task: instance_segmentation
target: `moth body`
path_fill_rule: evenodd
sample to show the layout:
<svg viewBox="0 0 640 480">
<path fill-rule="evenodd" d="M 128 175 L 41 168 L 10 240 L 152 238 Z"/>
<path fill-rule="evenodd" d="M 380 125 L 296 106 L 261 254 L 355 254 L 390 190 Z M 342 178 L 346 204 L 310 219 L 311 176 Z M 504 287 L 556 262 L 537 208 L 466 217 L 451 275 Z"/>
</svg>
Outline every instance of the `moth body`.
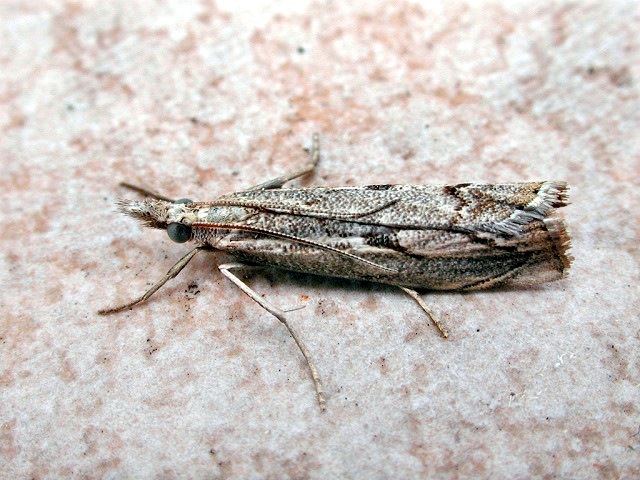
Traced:
<svg viewBox="0 0 640 480">
<path fill-rule="evenodd" d="M 173 203 L 155 199 L 121 202 L 121 209 L 152 227 L 164 229 L 175 223 L 188 229 L 188 240 L 231 253 L 242 261 L 308 273 L 372 281 L 420 289 L 447 290 L 466 290 L 487 288 L 502 285 L 530 285 L 561 279 L 570 266 L 569 239 L 563 220 L 555 216 L 556 209 L 567 204 L 567 185 L 563 182 L 529 182 L 500 184 L 419 185 L 378 185 L 359 187 L 321 187 L 240 191 L 226 195 L 213 202 Z"/>
</svg>

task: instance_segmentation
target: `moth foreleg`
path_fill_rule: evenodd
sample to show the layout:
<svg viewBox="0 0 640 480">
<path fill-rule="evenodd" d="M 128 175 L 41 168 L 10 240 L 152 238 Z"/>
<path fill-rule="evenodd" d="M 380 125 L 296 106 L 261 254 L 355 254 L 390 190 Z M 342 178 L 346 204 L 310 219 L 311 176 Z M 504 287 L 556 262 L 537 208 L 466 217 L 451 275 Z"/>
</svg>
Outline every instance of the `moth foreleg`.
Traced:
<svg viewBox="0 0 640 480">
<path fill-rule="evenodd" d="M 319 138 L 319 134 L 314 132 L 312 139 L 312 146 L 308 163 L 300 169 L 294 171 L 284 175 L 262 183 L 248 189 L 246 190 L 262 190 L 280 188 L 286 183 L 294 179 L 302 176 L 313 171 L 318 163 L 320 155 Z"/>
<path fill-rule="evenodd" d="M 324 393 L 319 374 L 312 360 L 310 353 L 305 345 L 292 328 L 287 320 L 285 316 L 285 312 L 271 304 L 259 295 L 230 271 L 235 268 L 250 268 L 250 265 L 239 263 L 230 263 L 217 266 L 222 274 L 230 280 L 248 296 L 268 312 L 278 319 L 287 329 L 293 338 L 305 359 L 311 374 L 316 390 L 318 403 L 322 412 L 326 409 Z"/>
<path fill-rule="evenodd" d="M 446 329 L 424 301 L 420 295 L 416 291 L 402 286 L 397 286 L 402 290 L 414 299 L 423 310 L 429 317 L 438 329 L 444 338 L 448 338 L 448 333 Z"/>
<path fill-rule="evenodd" d="M 177 276 L 180 272 L 199 251 L 204 250 L 210 250 L 210 247 L 201 246 L 193 249 L 179 260 L 161 279 L 142 295 L 129 303 L 119 306 L 111 308 L 102 309 L 97 312 L 102 315 L 118 312 L 134 306 L 146 300 L 170 280 Z"/>
</svg>

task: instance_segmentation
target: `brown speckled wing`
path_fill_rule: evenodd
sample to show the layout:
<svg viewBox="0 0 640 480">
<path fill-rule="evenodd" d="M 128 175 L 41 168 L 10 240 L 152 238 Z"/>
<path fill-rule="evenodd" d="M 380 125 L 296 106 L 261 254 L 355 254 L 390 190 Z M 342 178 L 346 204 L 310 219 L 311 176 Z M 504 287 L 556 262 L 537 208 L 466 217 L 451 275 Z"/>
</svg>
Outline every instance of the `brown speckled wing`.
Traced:
<svg viewBox="0 0 640 480">
<path fill-rule="evenodd" d="M 480 289 L 506 284 L 530 285 L 562 278 L 572 261 L 567 254 L 569 239 L 563 221 L 553 215 L 555 209 L 567 204 L 566 184 L 562 182 L 531 182 L 506 184 L 469 184 L 434 186 L 411 185 L 296 189 L 254 190 L 229 194 L 209 204 L 220 207 L 238 207 L 253 213 L 240 223 L 215 226 L 215 233 L 204 224 L 197 224 L 195 236 L 200 242 L 213 244 L 215 235 L 215 247 L 226 250 L 244 260 L 304 272 L 370 280 L 409 287 L 433 289 Z"/>
</svg>

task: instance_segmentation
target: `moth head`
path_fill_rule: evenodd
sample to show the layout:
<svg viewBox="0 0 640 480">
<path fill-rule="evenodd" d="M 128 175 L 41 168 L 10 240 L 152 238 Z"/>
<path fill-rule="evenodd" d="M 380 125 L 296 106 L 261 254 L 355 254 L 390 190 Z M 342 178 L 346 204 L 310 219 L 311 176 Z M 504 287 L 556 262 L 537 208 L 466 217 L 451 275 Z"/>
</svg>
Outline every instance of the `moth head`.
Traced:
<svg viewBox="0 0 640 480">
<path fill-rule="evenodd" d="M 119 212 L 134 217 L 144 225 L 152 228 L 165 229 L 170 239 L 178 243 L 184 243 L 192 238 L 192 224 L 197 220 L 197 208 L 193 201 L 186 199 L 181 199 L 174 202 L 170 202 L 156 199 L 150 199 L 138 201 L 122 199 L 117 202 Z"/>
</svg>

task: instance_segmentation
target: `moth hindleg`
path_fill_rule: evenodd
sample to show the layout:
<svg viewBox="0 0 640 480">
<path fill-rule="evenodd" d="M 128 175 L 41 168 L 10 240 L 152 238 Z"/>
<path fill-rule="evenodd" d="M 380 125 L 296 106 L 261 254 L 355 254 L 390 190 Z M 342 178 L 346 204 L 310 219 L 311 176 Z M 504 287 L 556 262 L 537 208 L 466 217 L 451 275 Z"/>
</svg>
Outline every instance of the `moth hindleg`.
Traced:
<svg viewBox="0 0 640 480">
<path fill-rule="evenodd" d="M 434 324 L 438 329 L 444 338 L 448 338 L 448 333 L 446 329 L 439 320 L 433 313 L 426 303 L 422 298 L 416 291 L 402 286 L 397 286 L 402 290 L 414 299 L 423 310 L 427 314 Z"/>
</svg>

